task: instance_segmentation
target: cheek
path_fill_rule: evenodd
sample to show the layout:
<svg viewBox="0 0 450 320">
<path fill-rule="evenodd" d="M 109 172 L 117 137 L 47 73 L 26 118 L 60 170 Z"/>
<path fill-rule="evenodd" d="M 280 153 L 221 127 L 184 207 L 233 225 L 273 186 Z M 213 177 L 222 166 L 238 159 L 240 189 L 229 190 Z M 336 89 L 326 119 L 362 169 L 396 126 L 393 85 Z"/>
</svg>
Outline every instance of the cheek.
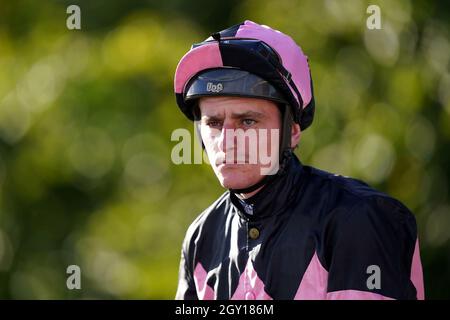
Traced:
<svg viewBox="0 0 450 320">
<path fill-rule="evenodd" d="M 207 127 L 201 127 L 200 133 L 201 133 L 202 140 L 208 153 L 214 152 L 217 150 L 218 136 L 219 134 L 220 136 L 220 131 L 216 129 L 212 129 Z"/>
<path fill-rule="evenodd" d="M 270 128 L 262 130 L 259 131 L 258 140 L 258 146 L 260 150 L 258 151 L 262 152 L 265 151 L 269 153 L 269 155 L 270 155 L 272 151 L 277 152 L 280 140 L 280 133 L 281 135 L 280 129 L 276 128 Z"/>
</svg>

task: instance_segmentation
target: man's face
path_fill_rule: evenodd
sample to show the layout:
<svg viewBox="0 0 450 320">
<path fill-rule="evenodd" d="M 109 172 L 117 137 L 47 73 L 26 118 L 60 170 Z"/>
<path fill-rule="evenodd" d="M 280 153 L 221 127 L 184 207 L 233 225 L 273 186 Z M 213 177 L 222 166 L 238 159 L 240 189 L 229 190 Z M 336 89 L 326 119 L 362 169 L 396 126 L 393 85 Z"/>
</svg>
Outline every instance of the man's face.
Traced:
<svg viewBox="0 0 450 320">
<path fill-rule="evenodd" d="M 200 132 L 210 161 L 214 171 L 222 186 L 229 189 L 240 189 L 248 187 L 260 181 L 269 169 L 278 166 L 278 152 L 281 123 L 280 111 L 275 103 L 262 99 L 234 97 L 208 97 L 200 99 L 199 104 L 201 117 L 200 124 Z"/>
</svg>

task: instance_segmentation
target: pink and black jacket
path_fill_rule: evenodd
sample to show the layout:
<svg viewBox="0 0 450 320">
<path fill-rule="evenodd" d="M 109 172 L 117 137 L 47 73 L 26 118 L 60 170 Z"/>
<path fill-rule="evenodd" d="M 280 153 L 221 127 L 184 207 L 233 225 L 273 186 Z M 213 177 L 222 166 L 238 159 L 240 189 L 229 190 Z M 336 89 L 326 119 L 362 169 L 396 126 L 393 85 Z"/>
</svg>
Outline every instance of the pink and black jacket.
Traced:
<svg viewBox="0 0 450 320">
<path fill-rule="evenodd" d="M 332 174 L 303 164 L 294 156 L 291 160 L 285 173 L 244 203 L 228 191 L 196 218 L 187 231 L 182 250 L 176 299 L 285 299 L 425 299 L 416 223 L 413 214 L 399 201 L 370 187 L 359 180 Z M 379 284 L 375 287 L 368 285 L 372 274 L 370 265 L 378 267 Z"/>
</svg>

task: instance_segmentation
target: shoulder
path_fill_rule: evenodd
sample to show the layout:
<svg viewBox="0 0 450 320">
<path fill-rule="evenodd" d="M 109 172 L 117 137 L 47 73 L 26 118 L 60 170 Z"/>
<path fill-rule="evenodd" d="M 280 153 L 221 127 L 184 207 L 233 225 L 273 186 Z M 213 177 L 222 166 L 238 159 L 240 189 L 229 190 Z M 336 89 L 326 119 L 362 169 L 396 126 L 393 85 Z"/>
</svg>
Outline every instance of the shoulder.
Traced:
<svg viewBox="0 0 450 320">
<path fill-rule="evenodd" d="M 412 215 L 411 211 L 399 200 L 381 191 L 374 188 L 362 180 L 350 177 L 332 173 L 305 165 L 305 169 L 308 173 L 308 182 L 316 193 L 323 195 L 324 201 L 329 203 L 329 210 L 343 210 L 347 212 L 359 211 L 368 213 L 372 211 L 396 214 L 405 217 Z"/>
<path fill-rule="evenodd" d="M 328 193 L 337 192 L 345 193 L 349 196 L 353 196 L 354 199 L 361 198 L 366 196 L 379 195 L 386 195 L 370 186 L 365 182 L 361 180 L 354 178 L 333 173 L 313 167 L 309 166 L 304 166 L 305 171 L 308 173 L 309 182 L 317 187 L 322 189 Z"/>
<path fill-rule="evenodd" d="M 338 178 L 337 188 L 340 199 L 336 201 L 335 207 L 329 210 L 326 215 L 326 222 L 324 226 L 326 247 L 335 250 L 334 254 L 341 252 L 345 257 L 349 254 L 354 254 L 366 257 L 382 256 L 387 257 L 394 261 L 395 256 L 404 257 L 406 262 L 411 256 L 417 237 L 417 228 L 415 216 L 402 202 L 395 198 L 377 190 L 358 184 L 354 187 L 354 181 L 343 181 L 350 178 Z"/>
<path fill-rule="evenodd" d="M 317 217 L 324 228 L 330 231 L 333 235 L 349 233 L 351 235 L 356 229 L 362 233 L 368 234 L 368 230 L 374 232 L 396 232 L 398 229 L 406 227 L 408 233 L 416 233 L 416 222 L 413 214 L 402 202 L 395 198 L 370 186 L 361 180 L 332 173 L 309 166 L 304 166 L 307 176 L 307 183 L 308 187 L 304 189 L 305 194 L 300 195 L 311 199 L 307 201 L 311 205 L 320 207 Z"/>
<path fill-rule="evenodd" d="M 226 191 L 216 200 L 196 217 L 187 229 L 184 241 L 184 246 L 188 247 L 191 242 L 196 240 L 200 235 L 202 233 L 206 232 L 208 224 L 215 221 L 220 220 L 221 217 L 225 215 L 230 204 L 229 197 L 229 191 Z"/>
<path fill-rule="evenodd" d="M 382 233 L 386 235 L 388 234 L 400 236 L 400 232 L 407 231 L 411 236 L 416 234 L 416 222 L 413 213 L 403 204 L 398 200 L 385 194 L 380 193 L 355 197 L 353 203 L 346 204 L 342 207 L 337 207 L 333 214 L 335 215 L 333 218 L 337 231 L 342 234 L 359 234 L 368 236 Z"/>
</svg>

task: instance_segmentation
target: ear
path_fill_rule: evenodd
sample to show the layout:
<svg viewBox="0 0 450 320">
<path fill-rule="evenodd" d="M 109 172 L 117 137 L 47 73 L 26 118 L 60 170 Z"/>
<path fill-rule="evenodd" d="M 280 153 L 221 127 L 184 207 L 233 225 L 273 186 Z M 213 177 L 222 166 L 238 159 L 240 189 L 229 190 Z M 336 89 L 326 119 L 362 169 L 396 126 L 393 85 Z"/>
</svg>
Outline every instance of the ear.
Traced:
<svg viewBox="0 0 450 320">
<path fill-rule="evenodd" d="M 295 149 L 294 148 L 298 145 L 301 135 L 301 131 L 300 126 L 298 123 L 293 123 L 291 127 L 291 148 Z"/>
</svg>

